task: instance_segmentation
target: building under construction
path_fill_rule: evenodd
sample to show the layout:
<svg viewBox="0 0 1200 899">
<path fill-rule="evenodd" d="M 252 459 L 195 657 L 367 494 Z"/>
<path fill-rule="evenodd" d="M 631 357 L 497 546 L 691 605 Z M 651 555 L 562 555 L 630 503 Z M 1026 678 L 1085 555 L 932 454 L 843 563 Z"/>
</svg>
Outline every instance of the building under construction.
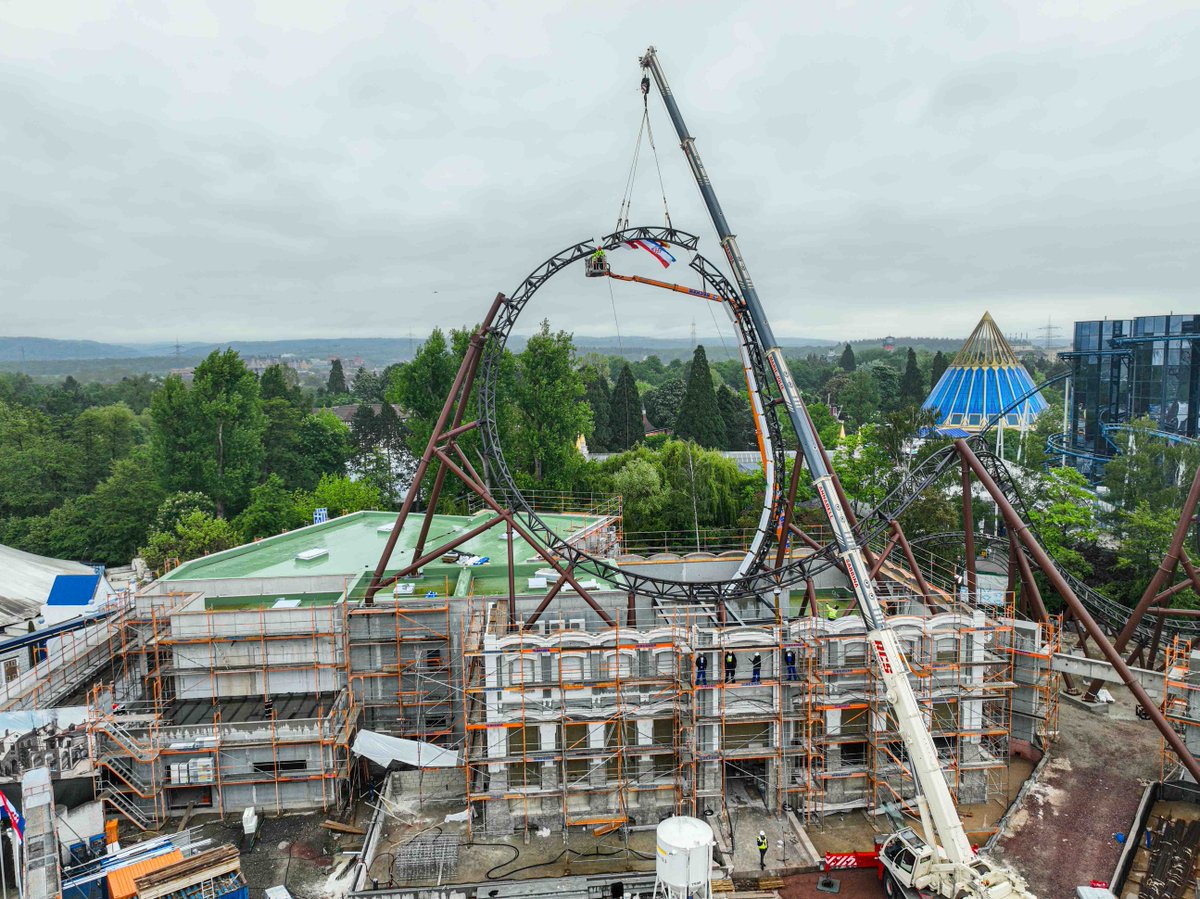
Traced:
<svg viewBox="0 0 1200 899">
<path fill-rule="evenodd" d="M 230 814 L 252 806 L 268 812 L 340 808 L 354 797 L 363 768 L 350 750 L 358 730 L 421 740 L 462 751 L 471 828 L 493 833 L 622 823 L 680 812 L 721 816 L 731 795 L 811 820 L 847 809 L 900 810 L 915 794 L 868 652 L 861 617 L 847 612 L 843 576 L 832 571 L 808 602 L 783 591 L 779 610 L 748 603 L 718 615 L 712 607 L 633 598 L 595 573 L 561 589 L 531 543 L 491 530 L 476 534 L 422 567 L 420 577 L 386 578 L 387 587 L 368 599 L 369 574 L 396 519 L 389 513 L 358 513 L 187 563 L 128 600 L 90 639 L 108 654 L 103 684 L 90 690 L 88 728 L 94 747 L 97 793 L 114 813 L 147 830 L 191 809 Z M 1054 627 L 1020 620 L 1004 594 L 970 605 L 954 600 L 950 574 L 929 562 L 924 599 L 897 571 L 879 582 L 920 684 L 933 732 L 960 803 L 981 803 L 1009 796 L 1009 756 L 1039 751 L 1054 729 Z M 542 513 L 563 537 L 635 571 L 649 566 L 719 577 L 737 562 L 711 553 L 659 557 L 621 556 L 620 515 L 613 505 L 596 504 L 582 513 Z M 483 511 L 473 516 L 436 516 L 434 536 L 470 534 L 493 516 Z M 415 519 L 400 534 L 393 557 L 409 559 L 420 534 Z"/>
</svg>

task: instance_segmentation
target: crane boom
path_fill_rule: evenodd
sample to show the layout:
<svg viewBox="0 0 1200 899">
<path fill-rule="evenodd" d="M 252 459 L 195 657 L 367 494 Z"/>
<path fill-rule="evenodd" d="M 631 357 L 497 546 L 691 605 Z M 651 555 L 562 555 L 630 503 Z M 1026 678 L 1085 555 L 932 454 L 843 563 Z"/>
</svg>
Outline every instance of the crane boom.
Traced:
<svg viewBox="0 0 1200 899">
<path fill-rule="evenodd" d="M 924 882 L 915 885 L 953 897 L 964 888 L 977 895 L 1000 899 L 1004 896 L 1027 895 L 1019 878 L 976 858 L 959 817 L 936 750 L 908 676 L 909 667 L 873 587 L 870 570 L 833 483 L 832 470 L 771 327 L 746 264 L 664 74 L 654 47 L 648 49 L 640 64 L 654 78 L 738 286 L 745 309 L 763 342 L 765 355 L 836 540 L 866 625 L 870 644 L 917 781 L 926 803 L 937 842 Z"/>
</svg>

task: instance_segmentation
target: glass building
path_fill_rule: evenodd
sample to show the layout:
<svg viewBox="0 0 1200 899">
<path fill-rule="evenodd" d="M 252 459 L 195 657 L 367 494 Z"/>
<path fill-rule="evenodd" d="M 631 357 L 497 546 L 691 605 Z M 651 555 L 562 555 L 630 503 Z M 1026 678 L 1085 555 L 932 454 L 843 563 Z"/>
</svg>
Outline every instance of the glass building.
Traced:
<svg viewBox="0 0 1200 899">
<path fill-rule="evenodd" d="M 1072 364 L 1069 431 L 1051 443 L 1051 450 L 1065 454 L 1074 466 L 1092 478 L 1100 478 L 1106 461 L 1121 450 L 1120 433 L 1130 422 L 1148 418 L 1152 428 L 1168 439 L 1191 440 L 1197 438 L 1197 418 L 1200 411 L 1200 353 L 1192 351 L 1200 335 L 1200 315 L 1162 315 L 1123 320 L 1084 321 L 1075 323 L 1073 350 L 1060 356 Z"/>
</svg>

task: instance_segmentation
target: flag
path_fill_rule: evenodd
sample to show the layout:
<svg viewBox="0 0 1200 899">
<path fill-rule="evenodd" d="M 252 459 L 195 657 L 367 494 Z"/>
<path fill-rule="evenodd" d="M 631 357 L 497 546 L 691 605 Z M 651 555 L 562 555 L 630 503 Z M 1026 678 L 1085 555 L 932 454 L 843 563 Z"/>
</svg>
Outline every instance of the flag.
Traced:
<svg viewBox="0 0 1200 899">
<path fill-rule="evenodd" d="M 676 261 L 675 257 L 668 251 L 668 245 L 651 239 L 636 239 L 627 242 L 630 247 L 643 249 L 651 253 L 660 263 L 664 268 Z"/>
<path fill-rule="evenodd" d="M 18 842 L 23 844 L 23 834 L 25 825 L 25 821 L 22 815 L 15 808 L 4 794 L 0 791 L 0 812 L 10 821 Z"/>
</svg>

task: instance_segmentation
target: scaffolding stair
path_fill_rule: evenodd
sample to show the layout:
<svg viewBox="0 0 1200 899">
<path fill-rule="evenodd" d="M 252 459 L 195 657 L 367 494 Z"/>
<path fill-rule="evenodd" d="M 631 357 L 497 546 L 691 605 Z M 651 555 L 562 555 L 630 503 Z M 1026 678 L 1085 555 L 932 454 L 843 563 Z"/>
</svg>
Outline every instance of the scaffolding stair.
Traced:
<svg viewBox="0 0 1200 899">
<path fill-rule="evenodd" d="M 124 757 L 106 754 L 97 759 L 97 764 L 106 767 L 136 792 L 139 797 L 150 800 L 155 794 L 153 786 L 140 777 Z"/>
<path fill-rule="evenodd" d="M 125 817 L 143 832 L 153 829 L 156 822 L 127 795 L 113 788 L 110 784 L 102 783 L 98 795 L 99 799 Z"/>
</svg>

